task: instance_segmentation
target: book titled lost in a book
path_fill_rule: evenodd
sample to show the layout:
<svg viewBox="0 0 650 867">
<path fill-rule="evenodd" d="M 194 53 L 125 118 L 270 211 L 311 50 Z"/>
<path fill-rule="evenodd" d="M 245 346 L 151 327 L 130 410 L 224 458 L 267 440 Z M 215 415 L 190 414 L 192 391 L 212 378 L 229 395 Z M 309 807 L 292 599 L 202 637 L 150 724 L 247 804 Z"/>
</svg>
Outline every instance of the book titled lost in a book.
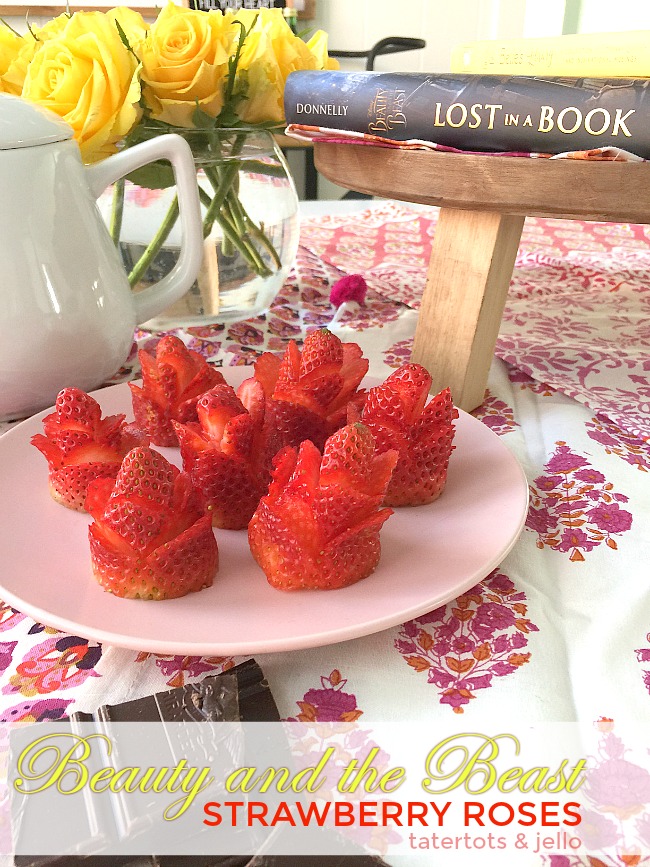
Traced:
<svg viewBox="0 0 650 867">
<path fill-rule="evenodd" d="M 553 154 L 613 145 L 644 158 L 650 158 L 650 80 L 600 79 L 572 79 L 446 74 L 302 71 L 290 74 L 285 89 L 285 116 L 288 124 L 309 125 L 369 134 L 399 141 L 418 139 L 465 150 L 540 152 Z"/>
</svg>

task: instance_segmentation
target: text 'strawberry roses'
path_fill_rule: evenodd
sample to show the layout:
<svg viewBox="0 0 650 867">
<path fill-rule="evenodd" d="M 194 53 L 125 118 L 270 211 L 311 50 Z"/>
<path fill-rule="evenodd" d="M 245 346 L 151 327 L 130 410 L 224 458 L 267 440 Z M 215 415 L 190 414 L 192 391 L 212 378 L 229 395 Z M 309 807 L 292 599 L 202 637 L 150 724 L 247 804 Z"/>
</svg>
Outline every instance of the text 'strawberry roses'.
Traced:
<svg viewBox="0 0 650 867">
<path fill-rule="evenodd" d="M 326 328 L 308 333 L 302 350 L 291 340 L 282 359 L 266 352 L 256 361 L 254 377 L 244 382 L 238 391 L 238 395 L 251 414 L 263 416 L 265 454 L 269 463 L 280 449 L 286 446 L 298 447 L 303 440 L 311 440 L 321 451 L 328 436 L 345 424 L 348 402 L 363 399 L 357 388 L 368 370 L 368 361 L 363 358 L 360 347 L 354 343 L 344 343 Z"/>
<path fill-rule="evenodd" d="M 44 434 L 35 434 L 30 441 L 47 458 L 49 473 L 49 491 L 54 500 L 71 509 L 83 511 L 88 485 L 95 479 L 104 477 L 115 478 L 123 458 L 133 447 L 147 443 L 144 434 L 133 425 L 125 424 L 125 415 L 108 416 L 102 420 L 100 406 L 92 397 L 79 389 L 73 387 L 64 389 L 58 394 L 54 411 L 43 419 Z"/>
<path fill-rule="evenodd" d="M 93 574 L 103 588 L 119 597 L 159 600 L 180 597 L 211 585 L 218 566 L 218 550 L 211 524 L 188 476 L 166 461 L 162 455 L 148 448 L 135 448 L 125 457 L 114 483 L 105 479 L 94 482 L 89 488 L 86 506 L 95 521 L 89 528 L 89 536 Z"/>
<path fill-rule="evenodd" d="M 397 448 L 399 459 L 388 488 L 385 503 L 390 506 L 419 505 L 432 502 L 440 495 L 446 482 L 449 458 L 453 449 L 454 419 L 458 417 L 458 411 L 453 406 L 449 389 L 445 389 L 426 403 L 432 378 L 423 366 L 408 362 L 390 375 L 382 385 L 370 389 L 361 416 L 361 421 L 368 426 L 376 440 L 378 452 Z"/>
<path fill-rule="evenodd" d="M 281 590 L 342 588 L 367 577 L 377 566 L 380 556 L 380 529 L 393 510 L 381 507 L 391 475 L 398 458 L 397 452 L 389 451 L 377 456 L 373 437 L 365 426 L 357 423 L 343 427 L 328 439 L 322 455 L 311 441 L 302 442 L 299 451 L 288 447 L 278 455 L 268 495 L 263 497 L 249 525 L 249 543 L 254 557 L 265 573 L 270 584 Z"/>
<path fill-rule="evenodd" d="M 261 427 L 246 410 L 232 388 L 226 384 L 218 385 L 202 396 L 197 404 L 198 422 L 185 425 L 174 423 L 180 445 L 184 471 L 188 473 L 195 487 L 202 497 L 215 526 L 225 529 L 244 529 L 248 524 L 261 498 L 266 492 L 270 478 L 268 472 L 262 468 L 260 447 Z"/>
<path fill-rule="evenodd" d="M 154 445 L 172 447 L 178 444 L 172 421 L 184 423 L 197 421 L 196 404 L 200 396 L 216 385 L 225 382 L 222 374 L 207 363 L 199 353 L 188 349 L 180 339 L 172 335 L 164 335 L 156 346 L 155 356 L 142 349 L 138 354 L 142 370 L 142 387 L 129 383 L 136 422 L 149 436 Z"/>
</svg>

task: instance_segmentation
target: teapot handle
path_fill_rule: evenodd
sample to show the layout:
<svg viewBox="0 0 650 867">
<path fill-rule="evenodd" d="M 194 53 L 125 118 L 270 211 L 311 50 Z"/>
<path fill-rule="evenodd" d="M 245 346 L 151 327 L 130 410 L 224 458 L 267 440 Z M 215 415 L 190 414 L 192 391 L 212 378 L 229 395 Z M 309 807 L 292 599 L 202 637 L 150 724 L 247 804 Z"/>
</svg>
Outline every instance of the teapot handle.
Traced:
<svg viewBox="0 0 650 867">
<path fill-rule="evenodd" d="M 154 317 L 185 294 L 194 282 L 201 266 L 203 255 L 203 239 L 200 206 L 194 161 L 190 147 L 181 136 L 174 134 L 165 134 L 131 147 L 96 164 L 86 167 L 87 177 L 92 192 L 96 198 L 117 179 L 150 162 L 167 158 L 172 164 L 177 189 L 182 235 L 182 246 L 179 258 L 169 274 L 149 287 L 133 295 L 136 314 L 136 324 L 140 324 Z"/>
</svg>

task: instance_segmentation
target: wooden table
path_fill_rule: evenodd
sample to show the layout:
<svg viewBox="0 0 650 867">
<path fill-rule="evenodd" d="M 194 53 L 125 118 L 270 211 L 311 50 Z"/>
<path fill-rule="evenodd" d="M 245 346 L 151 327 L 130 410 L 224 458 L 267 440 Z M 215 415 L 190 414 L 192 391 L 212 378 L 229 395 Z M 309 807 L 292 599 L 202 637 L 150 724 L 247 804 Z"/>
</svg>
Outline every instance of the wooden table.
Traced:
<svg viewBox="0 0 650 867">
<path fill-rule="evenodd" d="M 315 142 L 315 163 L 318 171 L 338 185 L 383 197 L 441 207 L 412 351 L 413 360 L 426 366 L 433 376 L 432 392 L 450 386 L 456 405 L 469 412 L 483 402 L 485 388 L 525 217 L 534 216 L 601 221 L 650 223 L 650 163 L 599 162 L 518 158 L 403 150 Z"/>
</svg>

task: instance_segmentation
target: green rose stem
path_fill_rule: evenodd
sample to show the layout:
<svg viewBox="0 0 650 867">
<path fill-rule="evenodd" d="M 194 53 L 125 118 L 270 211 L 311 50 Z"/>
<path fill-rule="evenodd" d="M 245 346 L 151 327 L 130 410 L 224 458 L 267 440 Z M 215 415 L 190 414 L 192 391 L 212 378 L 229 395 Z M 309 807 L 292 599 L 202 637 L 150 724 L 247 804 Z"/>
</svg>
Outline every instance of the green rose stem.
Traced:
<svg viewBox="0 0 650 867">
<path fill-rule="evenodd" d="M 148 268 L 154 258 L 160 250 L 172 229 L 178 217 L 179 213 L 178 199 L 176 195 L 171 204 L 160 227 L 129 275 L 129 283 L 132 288 L 138 283 Z"/>
<path fill-rule="evenodd" d="M 203 231 L 204 237 L 208 236 L 224 202 L 230 191 L 233 183 L 237 177 L 240 166 L 240 162 L 228 164 L 221 174 L 212 166 L 204 165 L 203 168 L 206 175 L 212 184 L 215 194 L 208 207 L 203 222 Z"/>
<path fill-rule="evenodd" d="M 220 171 L 215 166 L 204 165 L 203 169 L 216 192 L 204 218 L 204 236 L 208 235 L 214 221 L 218 222 L 224 233 L 222 248 L 224 255 L 232 255 L 231 247 L 238 249 L 258 275 L 265 277 L 272 273 L 266 265 L 252 242 L 246 222 L 242 217 L 243 210 L 237 192 L 238 173 L 243 161 L 230 162 Z M 237 139 L 244 139 L 241 135 Z"/>
<path fill-rule="evenodd" d="M 228 244 L 239 251 L 259 276 L 268 276 L 272 273 L 266 266 L 246 235 L 245 229 L 232 220 L 230 212 L 229 204 L 234 192 L 229 186 L 234 180 L 227 176 L 220 179 L 217 191 L 213 199 L 199 186 L 201 202 L 208 207 L 203 222 L 204 237 L 208 236 L 215 221 L 219 224 L 224 235 L 221 247 L 225 255 L 232 255 L 228 249 Z M 203 167 L 214 185 L 213 175 L 214 170 L 210 167 Z M 235 178 L 239 167 L 235 166 Z"/>
<path fill-rule="evenodd" d="M 277 268 L 281 268 L 281 262 L 277 252 L 261 227 L 256 224 L 249 216 L 242 204 L 240 199 L 235 195 L 232 200 L 231 205 L 236 212 L 238 221 L 242 226 L 246 226 L 248 229 L 247 235 L 249 232 L 268 252 L 271 256 Z"/>
<path fill-rule="evenodd" d="M 203 237 L 208 238 L 216 221 L 223 232 L 222 249 L 225 255 L 232 255 L 233 249 L 237 249 L 257 275 L 264 277 L 270 276 L 273 272 L 266 264 L 254 242 L 266 249 L 277 268 L 282 266 L 277 252 L 263 230 L 249 217 L 238 196 L 238 176 L 243 160 L 224 160 L 221 150 L 221 143 L 217 138 L 216 145 L 219 153 L 214 156 L 226 164 L 221 166 L 202 165 L 203 169 L 215 192 L 212 197 L 199 186 L 199 194 L 206 211 L 203 220 Z M 178 217 L 178 201 L 176 196 L 166 214 L 164 219 L 155 236 L 146 248 L 129 275 L 129 282 L 132 288 L 139 282 L 167 239 Z M 121 227 L 124 196 L 124 180 L 116 182 L 109 228 L 114 242 L 118 242 Z M 235 157 L 241 152 L 246 136 L 238 134 L 230 152 L 230 157 Z"/>
<path fill-rule="evenodd" d="M 120 238 L 122 223 L 124 202 L 125 180 L 122 178 L 115 182 L 113 193 L 112 202 L 109 225 L 109 231 L 114 244 L 118 248 Z"/>
<path fill-rule="evenodd" d="M 251 262 L 252 266 L 258 275 L 263 276 L 270 276 L 271 272 L 266 265 L 253 243 L 247 228 L 237 214 L 235 202 L 239 202 L 238 198 L 233 192 L 224 203 L 221 216 L 224 218 L 228 226 L 232 228 L 232 237 L 229 232 L 226 238 L 233 243 L 236 237 L 246 251 L 244 254 Z M 241 251 L 241 246 L 235 244 Z"/>
</svg>

